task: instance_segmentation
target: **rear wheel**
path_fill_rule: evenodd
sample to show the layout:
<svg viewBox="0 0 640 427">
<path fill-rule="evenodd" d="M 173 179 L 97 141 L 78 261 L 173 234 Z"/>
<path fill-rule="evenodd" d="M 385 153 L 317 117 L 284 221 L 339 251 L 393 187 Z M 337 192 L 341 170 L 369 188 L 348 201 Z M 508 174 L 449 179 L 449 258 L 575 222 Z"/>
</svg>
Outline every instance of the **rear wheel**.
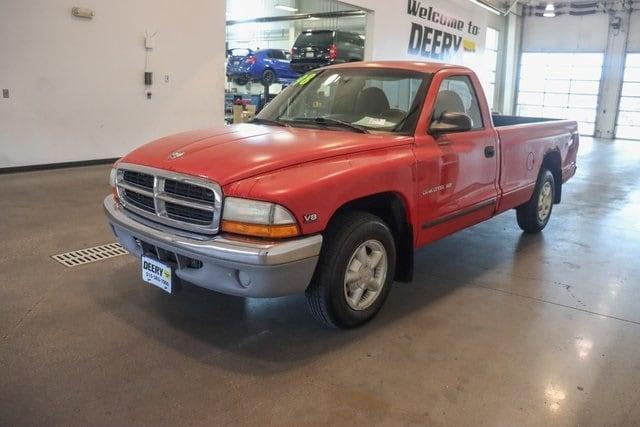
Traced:
<svg viewBox="0 0 640 427">
<path fill-rule="evenodd" d="M 539 176 L 536 187 L 531 199 L 523 205 L 517 208 L 517 220 L 518 224 L 522 230 L 528 233 L 539 233 L 545 228 L 549 221 L 551 216 L 555 199 L 555 182 L 553 174 L 546 169 L 542 169 Z"/>
<path fill-rule="evenodd" d="M 234 80 L 237 85 L 242 86 L 246 85 L 248 82 L 248 80 L 244 78 L 237 78 Z"/>
<path fill-rule="evenodd" d="M 335 220 L 325 235 L 325 242 L 313 280 L 306 292 L 308 304 L 311 312 L 316 319 L 328 326 L 345 329 L 358 327 L 372 319 L 381 308 L 390 290 L 395 273 L 396 255 L 395 243 L 390 230 L 380 218 L 364 212 L 352 212 L 343 215 Z"/>
</svg>

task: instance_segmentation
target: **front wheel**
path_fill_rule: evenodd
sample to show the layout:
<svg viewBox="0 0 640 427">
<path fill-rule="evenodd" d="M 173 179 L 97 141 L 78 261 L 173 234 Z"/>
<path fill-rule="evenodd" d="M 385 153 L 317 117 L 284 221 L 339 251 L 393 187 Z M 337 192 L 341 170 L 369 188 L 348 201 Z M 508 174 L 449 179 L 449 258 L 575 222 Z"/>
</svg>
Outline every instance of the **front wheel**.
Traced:
<svg viewBox="0 0 640 427">
<path fill-rule="evenodd" d="M 379 217 L 363 212 L 352 212 L 343 215 L 334 221 L 325 236 L 325 242 L 313 280 L 306 293 L 309 308 L 315 318 L 326 325 L 337 328 L 348 329 L 360 326 L 372 319 L 381 308 L 390 290 L 395 273 L 396 251 L 394 239 L 388 227 Z"/>
<path fill-rule="evenodd" d="M 262 77 L 262 81 L 263 85 L 269 86 L 276 82 L 276 76 L 273 70 L 269 69 L 266 69 L 263 73 Z"/>
<path fill-rule="evenodd" d="M 537 184 L 531 199 L 523 205 L 517 208 L 517 222 L 521 229 L 527 233 L 539 233 L 545 228 L 549 221 L 551 216 L 555 199 L 555 180 L 553 174 L 544 168 L 540 173 Z"/>
</svg>

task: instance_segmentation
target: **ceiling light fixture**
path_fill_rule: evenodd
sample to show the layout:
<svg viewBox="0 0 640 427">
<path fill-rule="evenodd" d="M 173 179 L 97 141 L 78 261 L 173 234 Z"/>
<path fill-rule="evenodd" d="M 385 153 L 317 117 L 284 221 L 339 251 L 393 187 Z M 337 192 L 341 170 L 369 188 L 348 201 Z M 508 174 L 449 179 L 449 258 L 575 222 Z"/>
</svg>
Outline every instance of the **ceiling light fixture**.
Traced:
<svg viewBox="0 0 640 427">
<path fill-rule="evenodd" d="M 556 17 L 555 6 L 553 3 L 548 3 L 543 14 L 543 17 L 551 18 L 552 17 Z"/>
<path fill-rule="evenodd" d="M 469 0 L 473 3 L 497 15 L 502 15 L 504 12 L 495 7 L 487 3 L 486 3 L 482 0 Z"/>
<path fill-rule="evenodd" d="M 290 12 L 297 12 L 298 10 L 298 9 L 293 7 L 280 4 L 276 4 L 275 7 L 275 8 L 283 10 Z"/>
</svg>

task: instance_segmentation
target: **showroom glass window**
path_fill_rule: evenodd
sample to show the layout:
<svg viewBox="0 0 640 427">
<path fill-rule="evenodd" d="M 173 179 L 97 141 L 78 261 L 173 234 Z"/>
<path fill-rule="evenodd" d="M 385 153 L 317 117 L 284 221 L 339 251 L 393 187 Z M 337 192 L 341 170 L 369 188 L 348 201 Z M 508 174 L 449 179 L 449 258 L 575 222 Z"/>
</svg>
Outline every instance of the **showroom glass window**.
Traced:
<svg viewBox="0 0 640 427">
<path fill-rule="evenodd" d="M 630 53 L 626 55 L 626 60 L 623 87 L 621 93 L 616 130 L 616 138 L 640 140 L 640 53 Z"/>
<path fill-rule="evenodd" d="M 419 112 L 417 106 L 422 105 L 430 75 L 424 73 L 390 69 L 356 69 L 332 70 L 309 73 L 284 91 L 262 111 L 258 118 L 283 121 L 295 125 L 304 120 L 322 118 L 333 119 L 354 124 L 372 131 L 393 132 L 401 132 L 413 130 Z"/>
<path fill-rule="evenodd" d="M 482 84 L 485 91 L 488 103 L 490 108 L 493 108 L 494 102 L 497 77 L 498 55 L 500 35 L 500 31 L 490 27 L 487 28 L 485 47 L 483 63 L 485 67 Z"/>
<path fill-rule="evenodd" d="M 518 103 L 517 114 L 522 116 L 577 120 L 581 134 L 590 136 L 594 134 L 604 55 L 603 53 L 522 53 L 518 97 Z"/>
</svg>

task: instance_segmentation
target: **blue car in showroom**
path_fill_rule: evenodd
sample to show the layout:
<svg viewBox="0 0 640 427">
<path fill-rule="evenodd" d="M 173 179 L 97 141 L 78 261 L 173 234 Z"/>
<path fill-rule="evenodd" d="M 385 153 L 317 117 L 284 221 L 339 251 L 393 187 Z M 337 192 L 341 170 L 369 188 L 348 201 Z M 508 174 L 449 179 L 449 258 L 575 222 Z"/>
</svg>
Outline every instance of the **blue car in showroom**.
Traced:
<svg viewBox="0 0 640 427">
<path fill-rule="evenodd" d="M 270 85 L 277 82 L 286 82 L 294 80 L 301 75 L 290 68 L 290 53 L 284 50 L 278 49 L 265 49 L 254 51 L 250 49 L 231 49 L 229 51 L 227 64 L 226 75 L 237 84 L 244 85 L 250 82 L 259 82 L 266 85 Z"/>
</svg>

